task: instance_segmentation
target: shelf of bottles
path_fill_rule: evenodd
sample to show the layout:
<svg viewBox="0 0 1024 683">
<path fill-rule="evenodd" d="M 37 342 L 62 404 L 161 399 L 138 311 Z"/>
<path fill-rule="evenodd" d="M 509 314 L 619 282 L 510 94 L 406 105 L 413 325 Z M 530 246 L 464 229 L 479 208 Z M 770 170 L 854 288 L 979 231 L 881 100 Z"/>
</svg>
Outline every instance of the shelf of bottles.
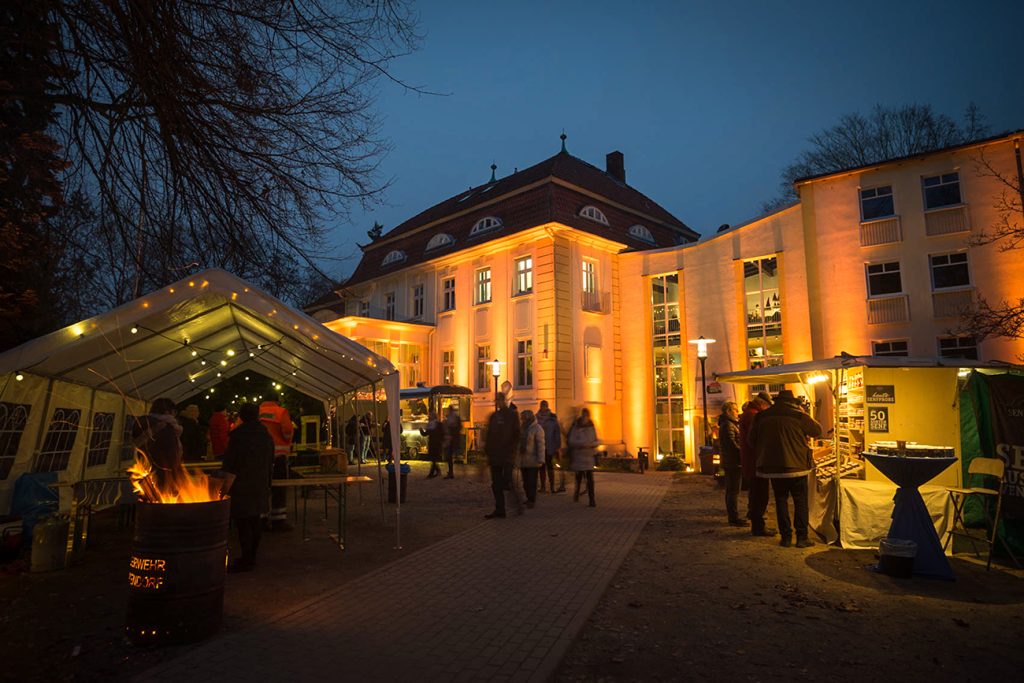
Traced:
<svg viewBox="0 0 1024 683">
<path fill-rule="evenodd" d="M 831 476 L 836 476 L 836 467 L 839 477 L 853 477 L 864 478 L 864 469 L 862 453 L 864 449 L 865 414 L 864 393 L 864 375 L 860 369 L 851 369 L 839 383 L 836 409 L 837 413 L 837 450 L 835 462 L 819 464 L 819 479 L 827 472 Z"/>
</svg>

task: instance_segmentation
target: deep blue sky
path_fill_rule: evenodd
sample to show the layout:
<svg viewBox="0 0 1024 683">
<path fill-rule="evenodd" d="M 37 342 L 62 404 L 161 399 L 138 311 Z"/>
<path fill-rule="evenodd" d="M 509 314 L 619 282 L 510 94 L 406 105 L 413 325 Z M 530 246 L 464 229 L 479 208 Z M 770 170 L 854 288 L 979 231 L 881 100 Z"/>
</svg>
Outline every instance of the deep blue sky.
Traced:
<svg viewBox="0 0 1024 683">
<path fill-rule="evenodd" d="M 411 94 L 392 84 L 380 83 L 377 103 L 384 134 L 394 148 L 381 165 L 381 177 L 393 180 L 382 205 L 372 212 L 354 211 L 350 225 L 338 226 L 331 236 L 341 255 L 352 254 L 376 219 L 388 229 L 433 204 L 489 178 L 492 160 L 502 176 L 556 154 L 564 127 L 570 153 L 602 168 L 607 151 L 624 152 L 628 182 L 702 234 L 712 233 L 722 223 L 738 224 L 758 214 L 762 202 L 777 194 L 779 171 L 804 148 L 806 138 L 852 110 L 867 113 L 874 104 L 928 103 L 958 120 L 969 101 L 977 102 L 994 132 L 1024 128 L 1024 55 L 1021 51 L 1024 4 L 1021 0 L 965 2 L 699 2 L 480 2 L 436 0 L 418 4 L 424 38 L 421 50 L 394 63 L 394 74 L 412 84 L 449 95 L 440 97 Z M 343 265 L 331 264 L 329 270 L 346 276 L 358 255 Z"/>
</svg>

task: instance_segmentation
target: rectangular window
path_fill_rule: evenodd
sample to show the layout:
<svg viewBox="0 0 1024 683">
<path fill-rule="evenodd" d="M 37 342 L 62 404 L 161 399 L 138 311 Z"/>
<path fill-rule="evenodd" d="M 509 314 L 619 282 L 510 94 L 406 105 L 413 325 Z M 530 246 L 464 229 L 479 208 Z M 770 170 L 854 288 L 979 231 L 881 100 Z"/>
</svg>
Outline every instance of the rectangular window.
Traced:
<svg viewBox="0 0 1024 683">
<path fill-rule="evenodd" d="M 515 286 L 514 295 L 520 295 L 532 293 L 533 289 L 532 264 L 532 256 L 520 258 L 515 260 Z"/>
<path fill-rule="evenodd" d="M 395 292 L 390 292 L 385 295 L 385 320 L 395 320 Z"/>
<path fill-rule="evenodd" d="M 398 366 L 400 374 L 401 384 L 404 387 L 416 387 L 417 383 L 423 380 L 423 375 L 421 366 L 422 348 L 419 344 L 401 344 L 399 352 L 399 361 Z"/>
<path fill-rule="evenodd" d="M 515 375 L 515 386 L 522 388 L 531 388 L 533 385 L 533 357 L 532 340 L 517 340 Z"/>
<path fill-rule="evenodd" d="M 962 336 L 958 337 L 938 338 L 939 356 L 943 358 L 960 358 L 974 360 L 978 360 L 978 352 L 976 339 L 972 336 Z"/>
<path fill-rule="evenodd" d="M 126 411 L 122 428 L 120 461 L 125 461 L 134 460 L 136 455 L 135 447 L 133 437 L 133 433 L 137 423 L 136 417 Z"/>
<path fill-rule="evenodd" d="M 966 251 L 947 254 L 935 255 L 929 257 L 933 290 L 968 286 L 971 284 Z"/>
<path fill-rule="evenodd" d="M 412 287 L 412 317 L 415 319 L 421 319 L 424 313 L 424 285 L 419 284 Z"/>
<path fill-rule="evenodd" d="M 868 297 L 875 297 L 902 293 L 902 287 L 899 261 L 886 263 L 870 264 L 866 265 Z"/>
<path fill-rule="evenodd" d="M 78 433 L 81 415 L 81 409 L 55 408 L 41 450 L 36 456 L 33 466 L 32 472 L 53 472 L 67 469 L 71 452 L 74 446 Z"/>
<path fill-rule="evenodd" d="M 582 263 L 582 288 L 584 293 L 591 294 L 597 292 L 597 282 L 596 263 L 585 259 Z"/>
<path fill-rule="evenodd" d="M 908 341 L 904 340 L 894 340 L 890 341 L 878 341 L 872 342 L 872 355 L 877 356 L 900 356 L 904 357 L 909 356 Z"/>
<path fill-rule="evenodd" d="M 663 456 L 675 455 L 681 457 L 685 454 L 686 433 L 685 400 L 683 393 L 683 374 L 679 311 L 679 286 L 677 274 L 651 277 L 652 332 L 654 368 L 655 412 L 654 426 L 656 454 Z M 588 345 L 584 354 L 584 373 L 588 380 L 592 367 Z"/>
<path fill-rule="evenodd" d="M 456 305 L 455 282 L 455 278 L 447 278 L 443 280 L 442 287 L 443 296 L 442 307 L 442 311 L 450 311 L 455 309 Z"/>
<path fill-rule="evenodd" d="M 862 221 L 868 221 L 894 216 L 894 206 L 892 188 L 891 186 L 884 186 L 860 191 Z"/>
<path fill-rule="evenodd" d="M 370 305 L 369 300 L 365 299 L 359 302 L 359 310 L 358 314 L 362 317 L 370 317 Z"/>
<path fill-rule="evenodd" d="M 492 380 L 491 376 L 490 353 L 490 345 L 477 346 L 476 369 L 476 391 L 486 391 L 490 388 Z"/>
<path fill-rule="evenodd" d="M 743 270 L 746 341 L 748 364 L 751 369 L 781 364 L 783 355 L 780 280 L 777 256 L 744 262 Z"/>
<path fill-rule="evenodd" d="M 93 415 L 92 426 L 86 458 L 87 463 L 89 467 L 102 465 L 106 463 L 112 439 L 113 427 L 115 414 L 107 412 L 98 412 Z"/>
<path fill-rule="evenodd" d="M 477 305 L 491 302 L 491 268 L 484 268 L 476 271 L 475 302 Z"/>
<path fill-rule="evenodd" d="M 441 375 L 442 384 L 447 385 L 454 385 L 455 383 L 454 350 L 447 350 L 442 352 Z"/>
<path fill-rule="evenodd" d="M 26 427 L 31 408 L 31 404 L 22 404 L 5 402 L 0 402 L 0 480 L 5 480 L 9 476 L 18 452 L 20 441 Z"/>
<path fill-rule="evenodd" d="M 961 197 L 958 171 L 945 174 L 922 178 L 924 198 L 924 206 L 926 210 L 958 205 L 962 203 Z"/>
</svg>

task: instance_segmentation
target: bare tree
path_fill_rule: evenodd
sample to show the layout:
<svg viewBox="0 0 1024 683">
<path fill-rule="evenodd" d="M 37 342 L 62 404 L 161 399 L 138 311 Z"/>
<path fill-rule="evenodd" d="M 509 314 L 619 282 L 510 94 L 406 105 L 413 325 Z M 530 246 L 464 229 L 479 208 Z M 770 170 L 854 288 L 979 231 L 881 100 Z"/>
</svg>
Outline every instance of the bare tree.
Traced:
<svg viewBox="0 0 1024 683">
<path fill-rule="evenodd" d="M 966 109 L 963 122 L 959 124 L 948 116 L 935 112 L 930 105 L 911 104 L 900 107 L 885 107 L 878 104 L 867 117 L 855 112 L 841 117 L 838 123 L 809 137 L 810 148 L 801 153 L 795 161 L 784 168 L 781 175 L 779 196 L 763 204 L 762 209 L 766 212 L 773 211 L 798 199 L 793 183 L 799 178 L 825 174 L 951 146 L 985 136 L 987 127 L 978 107 L 971 102 Z"/>
</svg>

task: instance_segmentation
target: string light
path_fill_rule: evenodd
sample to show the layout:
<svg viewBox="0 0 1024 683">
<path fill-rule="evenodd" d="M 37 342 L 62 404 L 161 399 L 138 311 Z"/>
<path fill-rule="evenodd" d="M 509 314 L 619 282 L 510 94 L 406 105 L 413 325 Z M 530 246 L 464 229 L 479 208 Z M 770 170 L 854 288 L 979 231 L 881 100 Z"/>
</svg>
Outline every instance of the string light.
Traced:
<svg viewBox="0 0 1024 683">
<path fill-rule="evenodd" d="M 198 352 L 197 351 L 193 349 L 191 352 L 192 357 L 196 357 L 198 354 Z"/>
<path fill-rule="evenodd" d="M 15 375 L 15 380 L 21 382 L 19 381 L 23 381 L 24 377 L 23 373 L 21 371 L 17 371 Z"/>
<path fill-rule="evenodd" d="M 134 326 L 133 325 L 130 329 L 131 334 L 137 334 L 139 330 L 138 331 L 138 327 Z"/>
<path fill-rule="evenodd" d="M 226 353 L 227 356 L 232 357 L 236 355 L 236 352 L 232 349 L 228 349 Z"/>
<path fill-rule="evenodd" d="M 227 365 L 227 361 L 225 360 L 221 360 L 220 363 L 221 366 L 225 366 Z"/>
</svg>

